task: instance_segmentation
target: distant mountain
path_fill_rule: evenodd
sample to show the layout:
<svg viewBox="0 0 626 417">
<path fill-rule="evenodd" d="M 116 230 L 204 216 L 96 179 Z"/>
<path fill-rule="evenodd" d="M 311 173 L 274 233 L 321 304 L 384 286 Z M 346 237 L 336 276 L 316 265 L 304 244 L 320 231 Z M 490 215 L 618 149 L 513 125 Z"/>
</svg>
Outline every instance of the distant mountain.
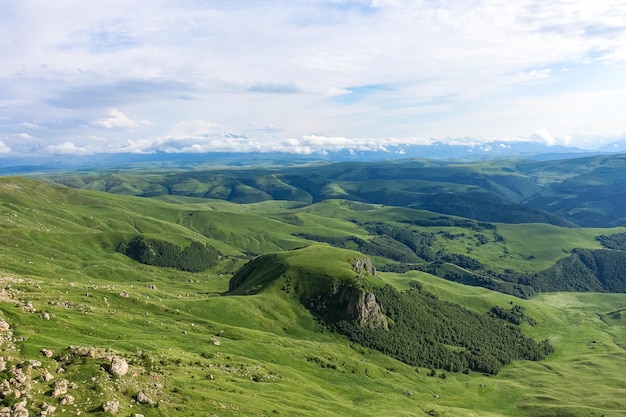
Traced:
<svg viewBox="0 0 626 417">
<path fill-rule="evenodd" d="M 548 160 L 596 154 L 599 152 L 592 152 L 578 148 L 558 145 L 549 146 L 543 143 L 534 141 L 520 141 L 516 142 L 506 141 L 495 141 L 481 142 L 467 138 L 460 141 L 450 142 L 436 141 L 427 145 L 401 145 L 387 148 L 388 152 L 364 151 L 342 151 L 345 160 L 362 160 L 362 158 L 381 159 L 416 158 L 442 159 L 483 160 L 509 158 L 519 158 L 543 160 Z"/>
<path fill-rule="evenodd" d="M 602 148 L 597 149 L 602 152 L 610 152 L 612 153 L 619 152 L 621 153 L 626 152 L 626 137 L 607 145 L 600 147 Z"/>
<path fill-rule="evenodd" d="M 426 145 L 394 145 L 373 149 L 345 149 L 338 151 L 322 151 L 309 154 L 299 154 L 283 152 L 246 152 L 176 153 L 158 152 L 147 154 L 121 153 L 115 154 L 77 155 L 51 155 L 15 156 L 0 158 L 0 175 L 18 174 L 47 171 L 118 168 L 128 168 L 140 165 L 158 167 L 174 166 L 179 167 L 197 167 L 203 165 L 214 165 L 233 166 L 266 164 L 288 166 L 315 161 L 334 162 L 372 162 L 413 158 L 422 158 L 444 160 L 483 161 L 497 159 L 555 160 L 614 153 L 621 149 L 626 149 L 626 142 L 605 147 L 598 151 L 591 151 L 578 148 L 557 145 L 551 146 L 535 141 L 521 141 L 517 142 L 499 141 L 480 142 L 467 138 L 460 141 L 450 142 L 436 141 Z"/>
</svg>

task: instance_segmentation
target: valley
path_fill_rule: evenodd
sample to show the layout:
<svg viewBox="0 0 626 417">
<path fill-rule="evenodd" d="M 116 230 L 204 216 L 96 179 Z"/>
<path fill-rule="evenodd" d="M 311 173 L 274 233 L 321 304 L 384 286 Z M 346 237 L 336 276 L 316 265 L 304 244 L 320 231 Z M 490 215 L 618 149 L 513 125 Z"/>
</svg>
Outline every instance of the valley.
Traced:
<svg viewBox="0 0 626 417">
<path fill-rule="evenodd" d="M 411 161 L 363 165 L 348 163 L 327 166 L 231 168 L 182 168 L 177 172 L 156 169 L 0 177 L 0 355 L 4 360 L 1 414 L 25 408 L 32 415 L 112 415 L 106 404 L 117 404 L 117 415 L 170 416 L 376 416 L 380 415 L 489 416 L 626 416 L 626 376 L 621 370 L 626 360 L 626 302 L 621 275 L 622 199 L 622 156 L 562 161 L 545 165 L 521 161 L 486 162 L 456 166 L 434 161 Z M 535 360 L 512 359 L 494 371 L 402 362 L 337 330 L 339 321 L 356 317 L 347 313 L 344 294 L 380 293 L 411 295 L 417 288 L 429 299 L 462 309 L 451 311 L 517 329 L 526 338 L 549 343 L 551 350 Z M 195 259 L 193 254 L 180 258 L 191 245 L 219 256 L 197 270 L 143 263 L 147 257 L 132 258 L 119 249 L 140 236 L 154 248 L 173 248 L 172 259 Z M 526 318 L 516 325 L 488 315 L 496 306 L 507 312 L 517 306 Z M 389 328 L 401 326 L 388 301 L 379 305 Z M 112 372 L 111 360 L 122 357 L 129 367 L 124 376 Z M 469 348 L 446 341 L 445 348 L 454 355 Z M 59 381 L 66 381 L 66 393 L 54 395 Z M 443 304 L 434 304 L 434 317 L 444 310 Z"/>
</svg>

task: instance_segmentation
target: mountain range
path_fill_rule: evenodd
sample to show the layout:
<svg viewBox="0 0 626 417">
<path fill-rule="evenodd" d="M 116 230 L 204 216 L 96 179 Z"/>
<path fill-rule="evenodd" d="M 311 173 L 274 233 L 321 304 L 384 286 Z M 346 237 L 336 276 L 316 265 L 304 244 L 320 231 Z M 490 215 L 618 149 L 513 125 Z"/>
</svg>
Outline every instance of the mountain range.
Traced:
<svg viewBox="0 0 626 417">
<path fill-rule="evenodd" d="M 426 144 L 394 144 L 386 146 L 350 148 L 335 150 L 319 149 L 307 154 L 268 151 L 264 152 L 247 152 L 177 153 L 158 151 L 150 153 L 119 153 L 84 155 L 54 155 L 31 152 L 0 157 L 0 174 L 16 174 L 37 171 L 49 171 L 69 169 L 98 169 L 131 167 L 137 164 L 156 164 L 162 166 L 176 166 L 206 164 L 237 165 L 265 164 L 269 163 L 289 165 L 310 161 L 325 161 L 330 162 L 353 161 L 367 162 L 413 158 L 422 158 L 444 160 L 474 161 L 500 159 L 556 160 L 603 154 L 613 154 L 626 152 L 626 142 L 615 142 L 593 150 L 561 145 L 549 145 L 544 142 L 532 140 L 507 141 L 499 140 L 486 141 L 470 138 L 463 138 L 450 141 L 431 140 Z"/>
</svg>

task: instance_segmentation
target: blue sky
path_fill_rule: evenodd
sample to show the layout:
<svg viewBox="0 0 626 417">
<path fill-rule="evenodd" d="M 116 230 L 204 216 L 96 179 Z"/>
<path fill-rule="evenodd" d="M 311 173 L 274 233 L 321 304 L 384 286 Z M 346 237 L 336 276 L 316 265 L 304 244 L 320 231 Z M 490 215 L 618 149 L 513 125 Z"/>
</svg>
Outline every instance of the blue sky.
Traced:
<svg viewBox="0 0 626 417">
<path fill-rule="evenodd" d="M 451 1 L 359 0 L 269 0 L 265 1 L 123 0 L 0 0 L 0 155 L 65 154 L 240 151 L 280 151 L 307 153 L 351 149 L 385 149 L 404 144 L 427 144 L 434 140 L 447 141 L 534 140 L 593 149 L 626 138 L 626 3 L 622 0 L 484 0 Z"/>
</svg>

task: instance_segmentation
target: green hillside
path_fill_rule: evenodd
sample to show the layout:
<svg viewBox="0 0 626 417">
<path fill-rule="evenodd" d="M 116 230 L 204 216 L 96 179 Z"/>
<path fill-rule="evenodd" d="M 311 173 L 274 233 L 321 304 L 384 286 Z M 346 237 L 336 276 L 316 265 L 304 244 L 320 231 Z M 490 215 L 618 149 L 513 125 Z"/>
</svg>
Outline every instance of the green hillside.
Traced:
<svg viewBox="0 0 626 417">
<path fill-rule="evenodd" d="M 567 228 L 544 224 L 492 224 L 427 211 L 332 199 L 308 206 L 308 202 L 279 200 L 242 204 L 213 199 L 168 195 L 153 199 L 56 186 L 22 178 L 0 177 L 0 365 L 2 406 L 15 413 L 25 408 L 32 415 L 112 415 L 103 409 L 118 405 L 118 415 L 171 416 L 338 416 L 421 415 L 469 416 L 626 415 L 623 399 L 626 377 L 620 367 L 626 359 L 626 295 L 602 293 L 544 293 L 525 299 L 445 280 L 427 271 L 373 272 L 369 267 L 354 268 L 355 259 L 369 258 L 378 270 L 403 264 L 382 254 L 359 254 L 352 244 L 378 251 L 381 233 L 416 253 L 434 236 L 429 248 L 434 256 L 448 256 L 435 269 L 454 269 L 503 282 L 508 269 L 524 275 L 543 272 L 579 250 L 601 250 L 600 236 L 623 234 L 623 229 Z M 476 317 L 486 317 L 495 306 L 507 311 L 518 305 L 530 320 L 516 327 L 526 339 L 547 340 L 555 351 L 540 361 L 514 360 L 489 377 L 481 371 L 460 372 L 409 365 L 333 330 L 329 319 L 342 319 L 335 311 L 324 310 L 321 296 L 338 287 L 334 282 L 373 292 L 387 287 L 410 294 L 417 288 Z M 117 249 L 138 237 L 168 242 L 183 250 L 195 242 L 218 249 L 221 256 L 216 264 L 198 272 L 139 263 Z M 341 248 L 309 239 L 304 236 L 341 240 L 350 237 Z M 389 327 L 398 326 L 401 318 L 383 309 Z M 472 264 L 460 254 L 480 263 L 478 269 L 466 269 L 450 262 Z M 129 372 L 119 374 L 118 358 L 124 358 Z M 430 314 L 435 317 L 444 309 L 435 307 Z M 450 353 L 463 350 L 448 343 Z M 422 258 L 418 263 L 427 266 L 434 262 Z"/>
<path fill-rule="evenodd" d="M 625 155 L 611 155 L 552 161 L 508 160 L 470 163 L 450 161 L 433 161 L 416 159 L 370 163 L 344 162 L 291 166 L 227 167 L 194 166 L 188 169 L 164 170 L 139 165 L 136 170 L 88 172 L 55 174 L 48 175 L 46 180 L 78 188 L 137 196 L 152 196 L 167 195 L 224 200 L 239 203 L 250 203 L 273 200 L 290 201 L 302 204 L 309 204 L 335 198 L 374 204 L 409 207 L 490 222 L 513 223 L 547 223 L 559 226 L 608 227 L 623 226 L 626 222 L 626 200 L 624 172 Z"/>
</svg>

